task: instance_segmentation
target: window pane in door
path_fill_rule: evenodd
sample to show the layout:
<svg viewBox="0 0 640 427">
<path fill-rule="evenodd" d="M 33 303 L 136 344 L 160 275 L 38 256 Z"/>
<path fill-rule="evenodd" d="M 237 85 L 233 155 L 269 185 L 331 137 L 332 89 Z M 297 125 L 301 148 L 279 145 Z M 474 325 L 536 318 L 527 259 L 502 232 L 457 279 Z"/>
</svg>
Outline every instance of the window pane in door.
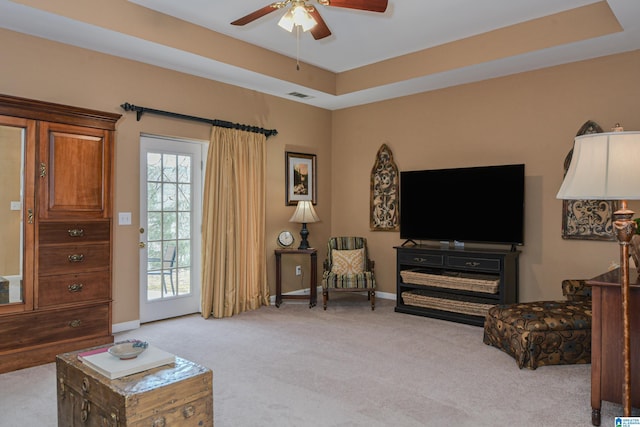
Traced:
<svg viewBox="0 0 640 427">
<path fill-rule="evenodd" d="M 191 217 L 190 212 L 180 212 L 178 218 L 179 218 L 178 223 L 178 238 L 183 239 L 189 239 L 191 235 L 191 229 L 190 231 L 191 221 Z"/>
<path fill-rule="evenodd" d="M 177 184 L 173 183 L 163 183 L 163 198 L 162 196 L 163 203 L 163 210 L 166 211 L 175 209 L 177 205 Z"/>
<path fill-rule="evenodd" d="M 161 181 L 161 173 L 162 167 L 161 160 L 162 156 L 158 153 L 148 153 L 147 158 L 147 181 Z"/>
<path fill-rule="evenodd" d="M 177 225 L 176 218 L 177 214 L 174 212 L 163 212 L 163 240 L 175 240 L 177 237 Z"/>
<path fill-rule="evenodd" d="M 162 213 L 158 212 L 149 212 L 148 215 L 147 225 L 148 229 L 148 237 L 149 241 L 156 241 L 162 239 Z"/>
<path fill-rule="evenodd" d="M 191 265 L 192 226 L 191 222 L 192 194 L 192 157 L 165 153 L 149 153 L 147 159 L 153 163 L 148 166 L 147 199 L 148 249 L 147 286 L 147 299 L 151 300 L 188 294 L 192 292 L 190 275 Z"/>
<path fill-rule="evenodd" d="M 177 156 L 173 155 L 163 154 L 162 168 L 163 172 L 163 180 L 166 182 L 177 182 Z"/>
<path fill-rule="evenodd" d="M 178 210 L 183 211 L 190 211 L 191 207 L 191 184 L 178 184 Z"/>
<path fill-rule="evenodd" d="M 187 156 L 178 156 L 178 178 L 177 182 L 184 183 L 191 183 L 191 158 Z"/>
<path fill-rule="evenodd" d="M 162 209 L 162 186 L 160 183 L 152 182 L 147 183 L 147 197 L 148 209 L 151 211 L 158 211 Z"/>
</svg>

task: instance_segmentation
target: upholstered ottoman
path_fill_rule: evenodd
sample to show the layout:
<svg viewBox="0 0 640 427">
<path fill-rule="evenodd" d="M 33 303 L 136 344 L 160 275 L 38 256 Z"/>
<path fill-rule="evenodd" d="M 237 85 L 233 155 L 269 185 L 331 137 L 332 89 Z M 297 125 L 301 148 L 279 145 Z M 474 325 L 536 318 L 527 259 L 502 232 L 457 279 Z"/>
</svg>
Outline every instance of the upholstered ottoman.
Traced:
<svg viewBox="0 0 640 427">
<path fill-rule="evenodd" d="M 487 313 L 484 326 L 484 343 L 499 348 L 516 359 L 517 365 L 521 368 L 535 369 L 539 366 L 568 364 L 591 363 L 591 290 L 582 280 L 564 280 L 563 285 L 563 292 L 568 299 L 567 301 L 545 301 L 493 306 Z"/>
</svg>

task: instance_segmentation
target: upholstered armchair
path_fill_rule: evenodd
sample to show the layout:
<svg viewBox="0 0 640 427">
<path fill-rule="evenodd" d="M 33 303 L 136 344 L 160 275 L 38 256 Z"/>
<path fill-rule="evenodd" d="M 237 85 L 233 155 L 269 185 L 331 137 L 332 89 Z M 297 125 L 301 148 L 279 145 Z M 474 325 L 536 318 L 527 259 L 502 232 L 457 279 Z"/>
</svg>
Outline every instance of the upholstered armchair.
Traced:
<svg viewBox="0 0 640 427">
<path fill-rule="evenodd" d="M 366 292 L 371 304 L 371 309 L 375 310 L 375 286 L 374 261 L 369 259 L 366 239 L 362 237 L 332 237 L 328 243 L 328 254 L 323 266 L 322 288 L 323 296 L 323 306 L 326 311 L 330 292 Z"/>
</svg>

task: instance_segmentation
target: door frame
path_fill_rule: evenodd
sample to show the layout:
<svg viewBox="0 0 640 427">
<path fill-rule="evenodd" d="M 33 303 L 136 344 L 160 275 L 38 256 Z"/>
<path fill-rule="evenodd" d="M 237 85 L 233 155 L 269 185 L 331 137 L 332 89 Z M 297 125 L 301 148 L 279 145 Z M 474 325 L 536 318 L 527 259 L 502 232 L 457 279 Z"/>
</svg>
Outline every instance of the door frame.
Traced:
<svg viewBox="0 0 640 427">
<path fill-rule="evenodd" d="M 142 133 L 140 137 L 140 169 L 139 173 L 140 189 L 140 232 L 139 237 L 140 247 L 139 268 L 140 322 L 142 323 L 199 312 L 201 311 L 201 303 L 200 299 L 201 291 L 201 239 L 202 205 L 206 156 L 209 141 L 164 136 Z M 191 293 L 187 295 L 177 295 L 151 301 L 147 300 L 147 280 L 148 262 L 147 239 L 148 234 L 147 213 L 147 172 L 147 152 L 156 152 L 174 154 L 190 154 L 194 160 L 192 166 L 192 184 L 191 231 L 192 231 L 190 248 L 191 252 Z M 193 197 L 196 193 L 200 197 Z"/>
</svg>

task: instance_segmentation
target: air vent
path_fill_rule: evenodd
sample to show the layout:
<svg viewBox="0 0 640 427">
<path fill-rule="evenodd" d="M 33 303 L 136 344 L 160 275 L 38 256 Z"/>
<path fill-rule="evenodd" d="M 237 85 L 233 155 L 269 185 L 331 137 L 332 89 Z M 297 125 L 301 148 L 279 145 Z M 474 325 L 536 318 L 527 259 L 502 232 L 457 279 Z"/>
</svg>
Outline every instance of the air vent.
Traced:
<svg viewBox="0 0 640 427">
<path fill-rule="evenodd" d="M 295 91 L 293 92 L 288 93 L 288 95 L 302 99 L 313 98 L 309 95 L 307 95 L 302 93 L 296 92 Z"/>
</svg>

